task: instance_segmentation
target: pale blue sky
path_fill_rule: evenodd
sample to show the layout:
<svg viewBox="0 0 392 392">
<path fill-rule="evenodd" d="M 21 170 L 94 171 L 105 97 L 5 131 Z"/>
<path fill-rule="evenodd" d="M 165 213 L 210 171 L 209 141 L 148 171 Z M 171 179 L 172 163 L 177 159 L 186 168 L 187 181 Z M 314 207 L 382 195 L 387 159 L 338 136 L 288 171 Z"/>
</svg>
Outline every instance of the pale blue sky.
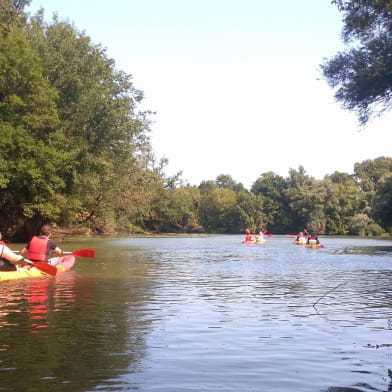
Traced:
<svg viewBox="0 0 392 392">
<path fill-rule="evenodd" d="M 29 10 L 34 11 L 41 7 L 45 9 L 45 19 L 50 20 L 54 12 L 91 37 L 93 42 L 107 48 L 108 56 L 114 59 L 118 68 L 133 76 L 135 87 L 145 92 L 145 99 L 140 108 L 154 111 L 151 139 L 156 157 L 167 157 L 170 163 L 165 172 L 170 175 L 182 169 L 182 178 L 197 186 L 203 180 L 215 180 L 219 174 L 228 174 L 249 188 L 262 172 L 271 171 L 286 177 L 290 169 L 303 165 L 308 174 L 320 178 L 337 170 L 349 173 L 353 172 L 354 163 L 383 156 L 391 156 L 388 141 L 391 114 L 375 119 L 360 133 L 355 115 L 344 110 L 334 101 L 333 92 L 317 71 L 320 63 L 344 47 L 340 39 L 341 15 L 329 0 L 286 0 L 275 2 L 263 0 L 114 0 L 32 0 Z"/>
</svg>

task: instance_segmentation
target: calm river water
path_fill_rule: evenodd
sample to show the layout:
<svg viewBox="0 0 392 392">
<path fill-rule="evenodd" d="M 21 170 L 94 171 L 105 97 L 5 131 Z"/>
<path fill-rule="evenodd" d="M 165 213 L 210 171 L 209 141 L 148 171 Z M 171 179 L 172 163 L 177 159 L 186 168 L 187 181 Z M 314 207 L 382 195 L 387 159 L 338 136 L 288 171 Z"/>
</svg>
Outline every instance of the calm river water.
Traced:
<svg viewBox="0 0 392 392">
<path fill-rule="evenodd" d="M 245 391 L 297 392 L 392 391 L 392 240 L 349 238 L 323 238 L 324 249 L 310 249 L 292 243 L 292 239 L 274 235 L 264 244 L 242 245 L 243 236 L 209 236 L 184 238 L 108 238 L 58 243 L 65 250 L 95 248 L 95 259 L 79 258 L 73 270 L 60 276 L 0 282 L 0 391 L 32 392 L 147 391 L 161 392 L 198 391 L 240 392 Z"/>
</svg>

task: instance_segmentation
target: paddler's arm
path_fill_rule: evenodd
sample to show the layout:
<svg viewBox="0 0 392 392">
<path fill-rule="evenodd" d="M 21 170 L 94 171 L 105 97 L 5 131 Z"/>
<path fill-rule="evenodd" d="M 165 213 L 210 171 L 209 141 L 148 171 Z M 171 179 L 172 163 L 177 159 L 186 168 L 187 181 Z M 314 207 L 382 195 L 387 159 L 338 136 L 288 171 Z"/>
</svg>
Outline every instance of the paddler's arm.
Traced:
<svg viewBox="0 0 392 392">
<path fill-rule="evenodd" d="M 27 257 L 28 251 L 26 247 L 24 248 L 20 251 L 20 254 L 24 256 L 25 257 Z"/>
<path fill-rule="evenodd" d="M 4 258 L 13 263 L 16 264 L 23 262 L 24 262 L 24 257 L 16 254 L 12 251 L 6 246 L 4 246 L 3 255 Z"/>
</svg>

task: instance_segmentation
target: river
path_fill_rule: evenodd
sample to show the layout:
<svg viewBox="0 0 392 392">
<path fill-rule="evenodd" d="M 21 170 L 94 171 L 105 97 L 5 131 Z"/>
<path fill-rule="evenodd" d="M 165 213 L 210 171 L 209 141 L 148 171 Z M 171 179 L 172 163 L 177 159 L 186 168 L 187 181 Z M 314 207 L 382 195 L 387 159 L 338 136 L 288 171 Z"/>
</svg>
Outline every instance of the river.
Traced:
<svg viewBox="0 0 392 392">
<path fill-rule="evenodd" d="M 221 236 L 130 238 L 111 238 L 68 240 L 59 244 L 64 251 L 92 247 L 96 252 L 96 258 L 78 258 L 72 271 L 60 275 L 0 282 L 0 391 L 31 392 L 149 391 L 160 392 L 240 392 L 245 391 L 298 392 L 317 392 L 392 391 L 392 241 L 388 239 L 326 237 L 321 239 L 325 248 L 311 249 L 293 243 L 291 238 L 274 235 L 261 244 L 245 245 L 241 243 L 243 236 Z"/>
</svg>

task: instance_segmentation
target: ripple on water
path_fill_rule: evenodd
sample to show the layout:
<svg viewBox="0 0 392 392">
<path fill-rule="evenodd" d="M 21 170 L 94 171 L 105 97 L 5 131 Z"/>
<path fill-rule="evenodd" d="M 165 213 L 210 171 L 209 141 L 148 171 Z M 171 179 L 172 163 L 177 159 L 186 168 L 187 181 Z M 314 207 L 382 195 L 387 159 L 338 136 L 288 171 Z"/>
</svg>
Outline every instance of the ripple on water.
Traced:
<svg viewBox="0 0 392 392">
<path fill-rule="evenodd" d="M 18 376 L 26 367 L 25 351 L 28 347 L 34 367 L 25 372 L 29 382 L 34 379 L 37 390 L 48 390 L 55 385 L 57 392 L 108 390 L 112 391 L 133 390 L 162 392 L 193 391 L 290 391 L 311 392 L 386 391 L 392 388 L 389 373 L 392 355 L 391 337 L 392 327 L 392 272 L 386 241 L 379 250 L 377 241 L 369 239 L 364 240 L 323 238 L 324 248 L 312 249 L 294 245 L 284 237 L 272 236 L 264 244 L 248 246 L 241 244 L 242 236 L 219 236 L 199 238 L 130 238 L 114 240 L 101 240 L 95 260 L 79 261 L 72 272 L 62 279 L 0 285 L 1 298 L 7 298 L 0 308 L 0 329 L 4 343 L 0 344 L 1 384 L 19 391 L 23 386 Z"/>
</svg>

